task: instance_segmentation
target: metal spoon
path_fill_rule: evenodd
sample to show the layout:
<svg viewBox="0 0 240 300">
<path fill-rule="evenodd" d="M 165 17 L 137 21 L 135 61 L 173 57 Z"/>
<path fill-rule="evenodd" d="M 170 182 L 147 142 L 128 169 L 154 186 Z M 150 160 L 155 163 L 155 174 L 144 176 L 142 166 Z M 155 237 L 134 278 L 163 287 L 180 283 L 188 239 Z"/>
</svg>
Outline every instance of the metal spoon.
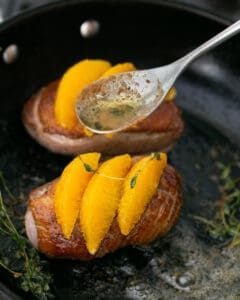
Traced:
<svg viewBox="0 0 240 300">
<path fill-rule="evenodd" d="M 240 31 L 240 20 L 235 23 L 200 46 L 185 56 L 170 64 L 160 67 L 147 70 L 128 72 L 115 75 L 96 81 L 88 86 L 81 92 L 76 105 L 76 110 L 79 120 L 91 131 L 102 134 L 117 132 L 126 128 L 151 114 L 162 102 L 164 98 L 178 77 L 191 62 L 198 57 L 236 34 Z"/>
</svg>

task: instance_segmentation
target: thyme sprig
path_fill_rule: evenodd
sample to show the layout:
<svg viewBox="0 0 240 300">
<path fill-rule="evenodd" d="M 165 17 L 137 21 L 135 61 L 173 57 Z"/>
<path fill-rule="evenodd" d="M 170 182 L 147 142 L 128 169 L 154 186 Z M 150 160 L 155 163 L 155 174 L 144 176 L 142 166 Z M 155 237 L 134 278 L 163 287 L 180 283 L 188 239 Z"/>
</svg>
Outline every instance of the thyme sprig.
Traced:
<svg viewBox="0 0 240 300">
<path fill-rule="evenodd" d="M 222 185 L 222 196 L 220 200 L 219 210 L 217 212 L 213 220 L 208 220 L 202 217 L 196 217 L 194 218 L 202 222 L 206 225 L 207 232 L 212 238 L 217 239 L 222 242 L 227 241 L 230 247 L 240 246 L 240 178 L 233 178 L 232 173 L 233 167 L 237 167 L 233 164 L 227 165 L 227 166 L 221 163 L 218 163 L 218 167 L 221 171 L 220 178 Z"/>
<path fill-rule="evenodd" d="M 20 286 L 25 292 L 30 292 L 39 299 L 43 300 L 48 299 L 52 296 L 50 289 L 50 284 L 52 281 L 51 275 L 43 271 L 42 266 L 38 252 L 33 248 L 30 245 L 28 241 L 25 236 L 21 235 L 15 226 L 10 217 L 10 212 L 4 202 L 1 191 L 0 192 L 0 237 L 9 239 L 14 242 L 11 258 L 8 258 L 6 254 L 1 249 L 0 258 L 0 266 L 10 272 L 13 276 L 19 280 Z M 0 173 L 0 180 L 9 198 L 16 200 L 15 198 L 7 186 L 2 173 Z M 17 262 L 18 264 L 18 270 L 13 270 L 13 265 Z"/>
</svg>

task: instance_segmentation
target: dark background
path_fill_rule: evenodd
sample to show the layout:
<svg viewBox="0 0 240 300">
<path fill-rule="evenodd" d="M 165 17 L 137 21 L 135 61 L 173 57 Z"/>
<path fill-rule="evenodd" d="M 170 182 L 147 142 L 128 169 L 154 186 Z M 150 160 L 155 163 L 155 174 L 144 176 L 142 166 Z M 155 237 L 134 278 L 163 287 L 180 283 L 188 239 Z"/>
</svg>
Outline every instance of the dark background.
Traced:
<svg viewBox="0 0 240 300">
<path fill-rule="evenodd" d="M 166 2 L 183 3 L 193 7 L 208 11 L 232 21 L 237 20 L 240 16 L 240 0 L 199 0 L 201 1 L 193 0 L 165 0 Z M 0 0 L 0 21 L 17 14 L 25 10 L 45 4 L 53 2 L 56 2 L 56 0 Z"/>
</svg>

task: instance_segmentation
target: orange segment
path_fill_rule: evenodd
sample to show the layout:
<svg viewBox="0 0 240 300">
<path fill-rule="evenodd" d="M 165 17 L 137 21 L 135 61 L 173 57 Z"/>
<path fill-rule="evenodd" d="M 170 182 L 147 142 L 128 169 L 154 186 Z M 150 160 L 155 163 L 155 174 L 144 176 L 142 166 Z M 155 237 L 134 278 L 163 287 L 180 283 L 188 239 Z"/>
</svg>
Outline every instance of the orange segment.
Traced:
<svg viewBox="0 0 240 300">
<path fill-rule="evenodd" d="M 81 202 L 80 213 L 80 226 L 85 238 L 86 243 L 89 253 L 95 254 L 108 231 L 111 225 L 116 213 L 121 195 L 123 180 L 131 166 L 131 158 L 128 154 L 124 155 L 118 156 L 104 162 L 92 178 L 85 191 Z"/>
<path fill-rule="evenodd" d="M 55 106 L 55 114 L 57 122 L 63 127 L 69 129 L 73 128 L 78 122 L 74 106 L 76 102 L 77 97 L 80 93 L 83 88 L 92 82 L 96 80 L 103 74 L 111 67 L 110 63 L 104 60 L 86 60 L 81 61 L 70 68 L 66 72 L 63 76 L 60 82 L 57 93 L 56 97 Z"/>
<path fill-rule="evenodd" d="M 116 65 L 115 65 L 106 71 L 101 77 L 102 78 L 112 75 L 120 73 L 133 71 L 137 69 L 136 68 L 132 63 L 127 62 L 125 63 L 120 63 Z"/>
<path fill-rule="evenodd" d="M 95 134 L 94 133 L 85 127 L 84 126 L 83 132 L 84 130 L 84 135 L 87 137 L 91 137 Z"/>
<path fill-rule="evenodd" d="M 173 101 L 176 96 L 177 92 L 175 87 L 172 87 L 169 91 L 165 97 L 164 101 L 165 100 L 167 102 Z"/>
<path fill-rule="evenodd" d="M 137 162 L 132 168 L 125 179 L 123 191 L 123 195 L 120 201 L 118 213 L 118 220 L 121 232 L 124 235 L 128 235 L 140 219 L 141 216 L 150 200 L 156 192 L 158 187 L 161 176 L 165 167 L 167 163 L 167 158 L 166 154 L 162 153 L 156 153 L 156 154 L 146 157 Z"/>
<path fill-rule="evenodd" d="M 91 167 L 93 170 L 97 169 L 100 157 L 100 153 L 91 153 L 87 154 L 84 154 L 77 157 L 69 163 L 63 172 L 57 184 L 56 189 L 54 200 L 55 211 L 58 223 L 60 224 L 65 238 L 69 239 L 79 214 L 80 204 L 81 199 L 85 189 L 87 185 L 94 173 L 86 170 L 86 165 Z"/>
</svg>

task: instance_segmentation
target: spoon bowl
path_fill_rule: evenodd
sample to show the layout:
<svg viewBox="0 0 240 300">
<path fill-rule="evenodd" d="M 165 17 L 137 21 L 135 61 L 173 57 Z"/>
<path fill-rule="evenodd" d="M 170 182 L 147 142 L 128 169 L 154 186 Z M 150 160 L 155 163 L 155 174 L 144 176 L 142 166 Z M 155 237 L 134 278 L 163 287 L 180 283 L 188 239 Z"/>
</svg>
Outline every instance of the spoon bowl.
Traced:
<svg viewBox="0 0 240 300">
<path fill-rule="evenodd" d="M 124 129 L 146 117 L 154 110 L 165 94 L 161 86 L 159 79 L 153 71 L 135 71 L 131 72 L 127 72 L 101 79 L 86 87 L 81 93 L 77 101 L 76 110 L 80 121 L 89 129 L 97 133 L 110 133 Z"/>
</svg>

